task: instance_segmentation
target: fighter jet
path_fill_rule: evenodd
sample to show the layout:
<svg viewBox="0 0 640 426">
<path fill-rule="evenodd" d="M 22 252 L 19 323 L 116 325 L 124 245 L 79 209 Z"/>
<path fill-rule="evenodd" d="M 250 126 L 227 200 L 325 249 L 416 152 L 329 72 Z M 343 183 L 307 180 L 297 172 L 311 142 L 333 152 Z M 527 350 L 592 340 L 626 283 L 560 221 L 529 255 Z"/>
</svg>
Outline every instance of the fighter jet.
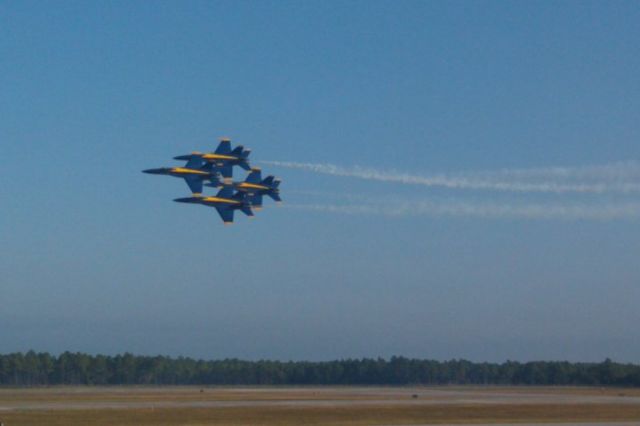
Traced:
<svg viewBox="0 0 640 426">
<path fill-rule="evenodd" d="M 215 207 L 225 225 L 232 224 L 234 219 L 234 211 L 239 210 L 250 217 L 254 216 L 249 202 L 245 194 L 240 192 L 235 193 L 231 187 L 224 187 L 213 197 L 209 197 L 197 196 L 173 199 L 177 202 L 199 204 L 211 207 Z"/>
<path fill-rule="evenodd" d="M 205 186 L 216 187 L 228 186 L 239 192 L 246 193 L 249 201 L 255 210 L 261 210 L 263 203 L 263 195 L 267 195 L 277 202 L 282 201 L 279 195 L 279 185 L 281 181 L 273 176 L 269 176 L 263 180 L 261 176 L 261 168 L 252 168 L 244 182 L 234 182 L 225 184 L 218 179 L 212 178 L 210 182 Z"/>
<path fill-rule="evenodd" d="M 218 182 L 218 173 L 213 164 L 205 162 L 204 160 L 198 157 L 191 157 L 184 167 L 169 167 L 143 170 L 144 173 L 153 174 L 166 175 L 183 178 L 194 195 L 202 193 L 203 185 L 203 181 L 215 179 Z"/>
<path fill-rule="evenodd" d="M 233 166 L 237 165 L 246 170 L 250 170 L 251 168 L 248 162 L 248 156 L 252 150 L 246 149 L 241 145 L 237 146 L 235 149 L 231 150 L 231 144 L 229 139 L 223 138 L 214 153 L 206 153 L 194 152 L 190 154 L 174 157 L 174 159 L 181 160 L 190 160 L 193 158 L 199 158 L 213 164 L 220 172 L 225 179 L 230 183 L 233 175 Z"/>
</svg>

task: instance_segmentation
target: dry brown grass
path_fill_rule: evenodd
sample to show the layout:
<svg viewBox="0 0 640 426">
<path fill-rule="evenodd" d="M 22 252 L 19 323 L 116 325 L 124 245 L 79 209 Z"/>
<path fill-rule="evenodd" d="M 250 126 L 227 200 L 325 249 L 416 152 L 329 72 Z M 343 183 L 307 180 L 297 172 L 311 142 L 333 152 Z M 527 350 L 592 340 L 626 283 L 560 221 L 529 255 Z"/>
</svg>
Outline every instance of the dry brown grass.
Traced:
<svg viewBox="0 0 640 426">
<path fill-rule="evenodd" d="M 528 405 L 505 406 L 470 405 L 466 406 L 400 406 L 394 405 L 330 407 L 257 407 L 193 408 L 73 410 L 8 412 L 1 415 L 7 426 L 49 425 L 53 426 L 72 425 L 160 425 L 223 425 L 227 426 L 248 425 L 272 426 L 317 425 L 343 425 L 348 426 L 406 424 L 468 423 L 478 422 L 491 423 L 511 422 L 614 421 L 640 420 L 640 406 L 624 405 Z"/>
<path fill-rule="evenodd" d="M 0 404 L 4 402 L 122 402 L 161 402 L 170 401 L 174 402 L 209 401 L 272 401 L 295 400 L 300 401 L 331 400 L 360 400 L 381 399 L 393 397 L 382 393 L 376 393 L 366 388 L 315 388 L 275 388 L 271 387 L 257 388 L 243 388 L 189 387 L 185 386 L 171 387 L 115 387 L 68 387 L 0 389 Z"/>
<path fill-rule="evenodd" d="M 584 386 L 477 386 L 471 385 L 469 386 L 456 386 L 426 387 L 435 389 L 448 390 L 473 391 L 479 391 L 485 393 L 545 394 L 571 395 L 592 396 L 640 396 L 640 388 L 622 387 L 606 387 Z"/>
<path fill-rule="evenodd" d="M 0 418 L 6 426 L 25 425 L 194 425 L 258 425 L 262 426 L 323 425 L 361 426 L 366 425 L 464 423 L 551 422 L 589 421 L 640 421 L 640 403 L 636 403 L 640 389 L 537 387 L 456 387 L 285 387 L 281 388 L 217 387 L 202 388 L 196 387 L 63 387 L 22 389 L 0 388 L 0 407 L 11 408 L 8 412 L 0 410 Z M 566 399 L 566 395 L 580 397 Z M 419 398 L 411 398 L 414 392 Z M 112 404 L 109 408 L 100 404 Z"/>
<path fill-rule="evenodd" d="M 170 386 L 161 387 L 145 386 L 119 386 L 103 387 L 81 386 L 57 386 L 53 387 L 19 388 L 0 388 L 0 403 L 23 402 L 154 402 L 259 401 L 307 401 L 330 400 L 395 400 L 418 393 L 421 399 L 437 400 L 448 399 L 447 392 L 481 393 L 485 395 L 494 394 L 561 395 L 622 397 L 628 396 L 635 397 L 640 396 L 640 388 L 561 387 L 508 386 L 438 386 L 416 387 L 284 387 L 216 387 Z M 440 391 L 439 395 L 422 395 L 422 391 Z"/>
</svg>

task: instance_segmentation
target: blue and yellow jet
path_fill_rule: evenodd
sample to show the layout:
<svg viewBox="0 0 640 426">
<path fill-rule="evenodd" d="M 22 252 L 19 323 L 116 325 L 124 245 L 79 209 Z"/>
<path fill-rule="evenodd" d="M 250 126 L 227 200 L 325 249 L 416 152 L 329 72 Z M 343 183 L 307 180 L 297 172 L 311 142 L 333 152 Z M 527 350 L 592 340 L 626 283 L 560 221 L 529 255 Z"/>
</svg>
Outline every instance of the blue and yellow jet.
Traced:
<svg viewBox="0 0 640 426">
<path fill-rule="evenodd" d="M 193 157 L 188 160 L 187 164 L 183 167 L 169 167 L 143 170 L 144 173 L 153 174 L 166 175 L 183 178 L 194 195 L 203 193 L 202 192 L 204 180 L 214 181 L 218 181 L 218 173 L 214 166 L 197 157 Z"/>
<path fill-rule="evenodd" d="M 251 151 L 240 145 L 232 150 L 230 140 L 223 138 L 216 149 L 214 153 L 204 153 L 196 152 L 186 155 L 177 156 L 173 159 L 182 160 L 190 160 L 196 158 L 203 160 L 214 165 L 226 180 L 230 182 L 233 175 L 233 166 L 237 165 L 246 170 L 250 170 L 251 168 L 248 162 L 248 157 Z"/>
<path fill-rule="evenodd" d="M 249 202 L 247 198 L 246 194 L 239 192 L 235 193 L 231 187 L 223 187 L 215 196 L 210 197 L 197 196 L 173 199 L 177 202 L 199 204 L 216 208 L 225 225 L 233 224 L 234 219 L 234 211 L 239 210 L 250 217 L 254 216 Z"/>
<path fill-rule="evenodd" d="M 261 174 L 261 168 L 252 168 L 245 181 L 241 182 L 224 183 L 215 178 L 211 179 L 211 183 L 204 184 L 207 186 L 214 187 L 230 187 L 239 192 L 245 193 L 249 201 L 254 209 L 261 210 L 263 203 L 263 195 L 267 195 L 277 202 L 282 202 L 279 193 L 279 186 L 281 181 L 273 176 L 269 176 L 263 180 Z"/>
</svg>

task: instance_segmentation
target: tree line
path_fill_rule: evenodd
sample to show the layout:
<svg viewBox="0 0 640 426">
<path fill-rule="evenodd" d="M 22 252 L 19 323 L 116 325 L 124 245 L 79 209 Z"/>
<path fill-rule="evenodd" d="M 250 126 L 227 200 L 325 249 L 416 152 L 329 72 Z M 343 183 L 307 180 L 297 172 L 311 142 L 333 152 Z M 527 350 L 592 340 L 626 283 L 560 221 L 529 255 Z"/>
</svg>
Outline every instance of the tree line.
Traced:
<svg viewBox="0 0 640 426">
<path fill-rule="evenodd" d="M 0 385 L 9 386 L 70 385 L 337 385 L 424 385 L 461 384 L 524 385 L 559 385 L 640 386 L 640 365 L 616 363 L 608 359 L 599 363 L 578 363 L 554 361 L 488 363 L 463 360 L 440 361 L 400 357 L 369 359 L 346 359 L 320 362 L 294 361 L 285 362 L 264 360 L 250 361 L 235 359 L 211 360 L 198 360 L 186 357 L 138 356 L 128 353 L 112 356 L 65 352 L 59 355 L 31 352 L 0 355 Z"/>
</svg>

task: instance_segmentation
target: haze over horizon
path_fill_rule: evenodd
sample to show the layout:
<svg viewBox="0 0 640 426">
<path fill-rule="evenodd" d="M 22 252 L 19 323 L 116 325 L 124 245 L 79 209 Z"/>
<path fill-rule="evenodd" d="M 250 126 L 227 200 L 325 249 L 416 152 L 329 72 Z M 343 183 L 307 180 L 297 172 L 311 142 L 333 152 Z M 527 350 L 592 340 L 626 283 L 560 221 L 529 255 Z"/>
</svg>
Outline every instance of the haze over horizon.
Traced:
<svg viewBox="0 0 640 426">
<path fill-rule="evenodd" d="M 19 351 L 158 354 L 211 358 L 322 360 L 352 357 L 466 358 L 474 361 L 549 360 L 640 362 L 640 261 L 640 9 L 637 2 L 364 2 L 57 2 L 53 4 L 26 1 L 0 3 L 0 162 L 4 176 L 0 191 L 0 353 Z M 253 221 L 240 216 L 232 227 L 223 227 L 213 210 L 172 202 L 190 194 L 179 179 L 141 174 L 142 169 L 183 164 L 171 158 L 189 152 L 214 150 L 221 135 L 252 149 L 251 162 L 282 178 L 282 209 L 268 201 Z M 236 167 L 235 179 L 246 176 Z"/>
</svg>

